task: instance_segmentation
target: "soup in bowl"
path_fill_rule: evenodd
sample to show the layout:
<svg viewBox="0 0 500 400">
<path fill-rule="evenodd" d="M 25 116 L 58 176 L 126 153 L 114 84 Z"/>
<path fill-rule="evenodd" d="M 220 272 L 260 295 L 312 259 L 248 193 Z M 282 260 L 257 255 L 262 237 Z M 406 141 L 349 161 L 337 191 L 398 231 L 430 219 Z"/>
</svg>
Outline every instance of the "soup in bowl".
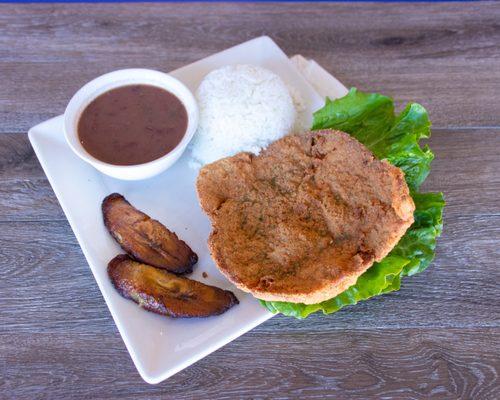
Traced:
<svg viewBox="0 0 500 400">
<path fill-rule="evenodd" d="M 169 168 L 183 153 L 196 130 L 198 119 L 198 109 L 193 95 L 185 85 L 169 75 L 157 71 L 141 69 L 129 69 L 112 72 L 95 79 L 84 86 L 73 96 L 66 110 L 64 123 L 66 140 L 75 153 L 84 160 L 105 174 L 120 179 L 133 180 L 151 177 Z"/>
</svg>

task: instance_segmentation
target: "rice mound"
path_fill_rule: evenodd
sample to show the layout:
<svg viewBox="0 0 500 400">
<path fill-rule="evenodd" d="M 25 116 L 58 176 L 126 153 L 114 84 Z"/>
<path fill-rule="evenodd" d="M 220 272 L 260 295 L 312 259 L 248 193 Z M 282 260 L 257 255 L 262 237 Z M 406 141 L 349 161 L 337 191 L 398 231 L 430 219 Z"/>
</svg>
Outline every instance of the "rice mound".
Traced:
<svg viewBox="0 0 500 400">
<path fill-rule="evenodd" d="M 201 83 L 196 93 L 200 113 L 199 126 L 191 145 L 193 161 L 191 166 L 198 167 L 235 154 L 242 151 L 258 154 L 263 147 L 291 132 L 295 123 L 296 113 L 293 100 L 287 87 L 279 76 L 268 70 L 253 65 L 235 65 L 221 68 L 208 73 Z"/>
</svg>

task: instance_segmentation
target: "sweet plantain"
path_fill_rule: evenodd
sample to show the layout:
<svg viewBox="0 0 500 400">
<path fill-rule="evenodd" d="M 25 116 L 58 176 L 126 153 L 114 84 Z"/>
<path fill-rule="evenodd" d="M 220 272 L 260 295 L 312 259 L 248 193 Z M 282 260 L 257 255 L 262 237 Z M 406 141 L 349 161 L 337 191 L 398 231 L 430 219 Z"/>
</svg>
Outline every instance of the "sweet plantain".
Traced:
<svg viewBox="0 0 500 400">
<path fill-rule="evenodd" d="M 191 280 L 145 264 L 137 262 L 126 255 L 118 255 L 108 263 L 108 274 L 113 284 L 123 297 L 133 300 L 146 310 L 171 317 L 207 317 L 222 314 L 233 306 L 239 303 L 237 299 L 232 292 Z"/>
<path fill-rule="evenodd" d="M 159 222 L 133 207 L 123 196 L 117 193 L 113 193 L 104 199 L 102 205 L 103 216 L 105 225 L 111 234 L 124 250 L 137 260 L 174 273 L 181 274 L 192 272 L 192 267 L 198 261 L 198 257 L 186 243 L 178 238 L 176 234 L 172 232 Z"/>
</svg>

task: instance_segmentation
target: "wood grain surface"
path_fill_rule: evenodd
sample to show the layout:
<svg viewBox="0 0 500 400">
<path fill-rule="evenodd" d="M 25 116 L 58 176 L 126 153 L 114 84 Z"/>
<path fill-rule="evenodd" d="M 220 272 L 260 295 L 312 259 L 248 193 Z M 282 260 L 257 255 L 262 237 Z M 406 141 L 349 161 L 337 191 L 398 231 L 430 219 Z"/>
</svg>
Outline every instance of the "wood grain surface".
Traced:
<svg viewBox="0 0 500 400">
<path fill-rule="evenodd" d="M 0 399 L 270 399 L 380 399 L 500 399 L 500 4 L 492 2 L 471 3 L 305 4 L 86 4 L 0 5 L 0 324 Z M 69 98 L 84 83 L 103 72 L 126 67 L 145 67 L 168 71 L 262 34 L 270 35 L 290 56 L 298 53 L 316 60 L 347 85 L 394 96 L 400 104 L 410 100 L 422 103 L 430 112 L 434 127 L 429 143 L 437 157 L 424 189 L 446 192 L 445 228 L 434 263 L 427 271 L 404 282 L 401 290 L 346 309 L 332 316 L 314 315 L 303 322 L 278 316 L 159 385 L 151 386 L 140 380 L 63 213 L 28 142 L 26 131 L 33 125 L 62 113 Z"/>
</svg>

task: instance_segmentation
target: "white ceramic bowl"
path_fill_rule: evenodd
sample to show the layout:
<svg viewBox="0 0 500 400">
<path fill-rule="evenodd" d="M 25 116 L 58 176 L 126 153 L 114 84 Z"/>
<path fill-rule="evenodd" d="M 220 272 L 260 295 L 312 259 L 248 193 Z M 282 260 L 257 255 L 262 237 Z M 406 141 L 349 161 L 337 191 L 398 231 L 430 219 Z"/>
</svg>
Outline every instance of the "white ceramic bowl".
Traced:
<svg viewBox="0 0 500 400">
<path fill-rule="evenodd" d="M 186 86 L 178 80 L 167 74 L 157 71 L 145 69 L 124 69 L 105 74 L 91 81 L 82 87 L 71 99 L 64 113 L 64 132 L 66 140 L 73 151 L 82 159 L 90 164 L 103 173 L 112 177 L 125 180 L 136 180 L 148 178 L 163 172 L 179 159 L 196 131 L 198 120 L 198 108 L 194 96 Z M 180 143 L 172 150 L 162 157 L 147 163 L 123 166 L 110 164 L 97 159 L 87 152 L 80 142 L 77 131 L 78 121 L 82 112 L 89 103 L 103 93 L 115 88 L 133 84 L 143 84 L 152 85 L 166 90 L 177 96 L 186 108 L 188 119 L 187 129 Z"/>
</svg>

